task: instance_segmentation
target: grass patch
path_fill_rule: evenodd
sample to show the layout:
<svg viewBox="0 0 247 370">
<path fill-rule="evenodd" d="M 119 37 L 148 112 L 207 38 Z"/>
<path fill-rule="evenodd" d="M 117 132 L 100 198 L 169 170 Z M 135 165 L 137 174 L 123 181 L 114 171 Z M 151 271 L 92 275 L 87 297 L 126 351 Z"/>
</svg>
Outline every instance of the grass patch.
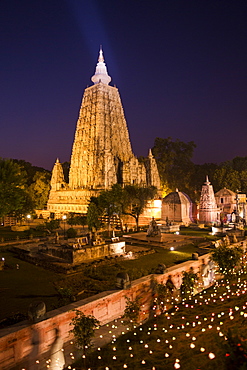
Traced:
<svg viewBox="0 0 247 370">
<path fill-rule="evenodd" d="M 123 267 L 127 270 L 134 267 L 138 269 L 142 268 L 148 270 L 150 274 L 153 272 L 152 269 L 157 267 L 158 264 L 162 263 L 166 265 L 167 267 L 171 266 L 175 263 L 191 259 L 192 253 L 196 252 L 200 254 L 203 252 L 200 249 L 192 244 L 187 245 L 178 247 L 175 251 L 171 251 L 167 249 L 159 247 L 153 247 L 156 253 L 148 255 L 142 256 L 136 260 L 127 260 L 120 263 Z"/>
<path fill-rule="evenodd" d="M 57 303 L 57 293 L 53 284 L 54 281 L 60 279 L 60 275 L 29 263 L 18 259 L 11 253 L 5 249 L 1 251 L 1 258 L 4 257 L 6 268 L 0 272 L 1 281 L 1 285 L 0 289 L 1 293 L 0 320 L 12 315 L 21 314 L 27 314 L 29 304 L 36 300 L 44 301 L 47 307 L 47 311 L 53 309 Z M 19 269 L 15 268 L 17 263 L 19 265 Z"/>
<path fill-rule="evenodd" d="M 42 237 L 44 236 L 44 232 L 38 229 L 34 228 L 30 228 L 29 230 L 21 231 L 13 231 L 12 232 L 11 227 L 8 227 L 0 226 L 0 241 L 10 241 L 17 240 L 17 238 L 21 240 L 22 239 L 29 239 L 31 234 L 34 237 Z"/>
<path fill-rule="evenodd" d="M 219 239 L 211 234 L 211 227 L 200 229 L 196 227 L 195 228 L 182 226 L 180 229 L 180 235 L 184 235 L 191 236 L 195 237 L 202 238 L 209 241 L 213 241 L 217 239 Z"/>
</svg>

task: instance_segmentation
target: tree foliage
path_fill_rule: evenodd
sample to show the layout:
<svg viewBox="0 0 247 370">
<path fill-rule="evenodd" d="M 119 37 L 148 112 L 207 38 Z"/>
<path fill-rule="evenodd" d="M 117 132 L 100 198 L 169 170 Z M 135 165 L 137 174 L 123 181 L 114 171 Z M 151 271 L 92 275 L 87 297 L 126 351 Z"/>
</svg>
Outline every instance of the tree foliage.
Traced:
<svg viewBox="0 0 247 370">
<path fill-rule="evenodd" d="M 164 313 L 166 309 L 167 305 L 167 302 L 169 294 L 169 290 L 167 286 L 166 285 L 157 283 L 156 288 L 156 295 L 154 300 L 154 304 L 160 309 L 161 313 Z"/>
<path fill-rule="evenodd" d="M 0 159 L 0 216 L 2 217 L 10 214 L 19 217 L 23 215 L 32 211 L 33 207 L 31 199 L 28 193 L 25 189 L 26 183 L 26 174 L 19 165 L 10 159 Z"/>
<path fill-rule="evenodd" d="M 223 188 L 227 188 L 235 192 L 237 192 L 241 187 L 240 173 L 239 172 L 232 169 L 231 167 L 224 166 L 217 169 L 216 170 L 213 177 L 216 191 L 221 189 Z"/>
<path fill-rule="evenodd" d="M 83 214 L 80 214 L 70 213 L 68 219 L 67 218 L 67 223 L 71 226 L 73 226 L 80 225 L 84 227 L 87 223 L 87 216 Z"/>
<path fill-rule="evenodd" d="M 34 182 L 34 178 L 37 172 L 42 173 L 48 176 L 49 177 L 51 177 L 51 171 L 49 171 L 41 167 L 35 166 L 34 167 L 31 163 L 24 160 L 22 160 L 12 159 L 13 162 L 17 164 L 21 169 L 21 171 L 25 173 L 26 179 L 26 186 L 28 187 Z"/>
<path fill-rule="evenodd" d="M 0 213 L 9 214 L 14 214 L 20 217 L 24 214 L 32 212 L 34 208 L 41 209 L 46 205 L 48 198 L 50 186 L 50 181 L 51 173 L 43 168 L 34 166 L 30 163 L 23 160 L 11 159 L 1 159 L 0 168 L 0 181 L 1 193 L 5 200 L 4 210 Z"/>
<path fill-rule="evenodd" d="M 98 205 L 97 198 L 93 197 L 91 197 L 87 212 L 87 223 L 89 230 L 93 231 L 97 231 L 99 228 L 101 224 L 99 217 L 102 216 L 102 211 L 99 207 Z"/>
<path fill-rule="evenodd" d="M 100 224 L 99 218 L 104 215 L 108 216 L 108 223 L 110 224 L 111 217 L 116 214 L 120 219 L 122 214 L 128 215 L 134 218 L 136 222 L 137 231 L 139 227 L 139 218 L 141 214 L 146 206 L 148 201 L 154 199 L 157 192 L 156 188 L 152 186 L 148 187 L 143 187 L 135 185 L 127 185 L 123 188 L 118 184 L 112 186 L 112 188 L 108 190 L 102 191 L 98 197 L 91 197 L 88 209 L 87 215 L 87 219 L 88 225 L 90 229 L 95 228 L 96 230 L 99 228 Z"/>
<path fill-rule="evenodd" d="M 217 191 L 225 187 L 235 192 L 240 191 L 238 192 L 247 193 L 247 157 L 234 157 L 231 161 L 223 162 L 215 172 L 213 177 L 215 190 Z"/>
<path fill-rule="evenodd" d="M 193 191 L 191 188 L 192 176 L 194 171 L 194 165 L 191 159 L 192 159 L 193 153 L 196 146 L 194 142 L 192 141 L 185 143 L 177 139 L 175 141 L 170 137 L 166 138 L 155 138 L 154 146 L 152 150 L 153 154 L 156 159 L 162 183 L 163 186 L 173 192 L 177 188 L 182 191 L 184 191 L 190 195 Z"/>
<path fill-rule="evenodd" d="M 43 209 L 47 203 L 50 189 L 50 173 L 37 171 L 34 176 L 33 178 L 33 182 L 29 187 L 29 193 L 32 200 L 35 208 L 38 209 Z"/>
<path fill-rule="evenodd" d="M 124 312 L 123 318 L 125 323 L 130 323 L 131 327 L 133 328 L 134 325 L 138 324 L 140 313 L 141 306 L 139 297 L 134 298 L 136 299 L 131 300 L 130 298 L 126 297 L 125 296 L 126 302 L 126 306 Z"/>
<path fill-rule="evenodd" d="M 97 204 L 101 215 L 107 216 L 108 220 L 108 229 L 110 233 L 110 226 L 112 217 L 116 215 L 120 220 L 123 212 L 123 206 L 122 208 L 123 200 L 123 188 L 118 184 L 114 184 L 110 190 L 108 190 L 102 191 L 97 199 Z"/>
<path fill-rule="evenodd" d="M 241 260 L 242 254 L 243 256 L 243 251 L 242 247 L 238 246 L 234 247 L 231 247 L 223 245 L 216 248 L 212 255 L 212 259 L 216 262 L 219 267 L 220 272 L 227 276 L 229 276 L 233 274 L 234 273 L 234 269 L 238 266 Z"/>
<path fill-rule="evenodd" d="M 67 234 L 67 237 L 70 238 L 75 238 L 77 234 L 77 230 L 71 227 L 72 228 L 67 229 L 67 233 L 66 231 Z"/>
<path fill-rule="evenodd" d="M 148 201 L 152 200 L 155 196 L 157 193 L 157 188 L 153 186 L 147 187 L 143 187 L 135 185 L 128 185 L 123 189 L 123 193 L 122 204 L 123 214 L 128 215 L 134 218 L 136 222 L 136 227 L 138 232 L 139 228 L 139 218 L 142 213 L 147 205 Z"/>
<path fill-rule="evenodd" d="M 183 298 L 186 299 L 192 295 L 193 295 L 193 291 L 196 283 L 198 279 L 198 277 L 196 273 L 193 272 L 195 271 L 183 271 L 183 276 L 182 283 L 180 289 L 181 293 Z"/>
<path fill-rule="evenodd" d="M 72 332 L 74 336 L 77 347 L 82 349 L 83 350 L 83 354 L 85 354 L 86 350 L 90 349 L 91 345 L 91 341 L 94 335 L 94 331 L 100 324 L 100 323 L 95 317 L 90 315 L 86 315 L 82 312 L 78 310 L 75 310 L 75 316 L 72 320 L 71 324 L 69 325 L 74 325 L 73 329 L 69 332 Z"/>
<path fill-rule="evenodd" d="M 49 232 L 51 233 L 60 228 L 60 222 L 57 218 L 56 220 L 52 220 L 48 221 L 46 220 L 44 224 L 44 228 Z"/>
<path fill-rule="evenodd" d="M 178 139 L 174 140 L 170 137 L 166 138 L 156 138 L 152 151 L 156 159 L 161 179 L 163 190 L 163 195 L 166 195 L 170 192 L 175 191 L 176 188 L 188 194 L 194 201 L 198 201 L 200 197 L 200 192 L 207 174 L 212 183 L 216 192 L 225 187 L 235 192 L 247 193 L 247 157 L 236 157 L 229 161 L 224 162 L 220 164 L 213 163 L 197 164 L 193 164 L 192 159 L 193 153 L 196 146 L 193 141 L 186 143 L 179 140 Z"/>
</svg>

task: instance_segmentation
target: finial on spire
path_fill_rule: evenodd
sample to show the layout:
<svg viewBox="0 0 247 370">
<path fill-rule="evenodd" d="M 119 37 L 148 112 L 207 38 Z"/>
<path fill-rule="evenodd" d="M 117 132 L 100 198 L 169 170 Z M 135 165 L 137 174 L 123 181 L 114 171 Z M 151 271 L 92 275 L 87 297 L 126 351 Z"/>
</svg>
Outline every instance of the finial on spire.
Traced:
<svg viewBox="0 0 247 370">
<path fill-rule="evenodd" d="M 103 52 L 102 47 L 102 45 L 100 45 L 100 49 L 99 53 L 98 62 L 104 62 Z"/>
<path fill-rule="evenodd" d="M 207 174 L 206 176 L 206 180 L 205 184 L 209 185 L 210 183 L 210 182 Z"/>
<path fill-rule="evenodd" d="M 108 85 L 111 80 L 111 78 L 108 74 L 107 72 L 107 68 L 104 62 L 103 51 L 101 45 L 100 48 L 97 66 L 96 67 L 95 73 L 92 77 L 91 79 L 94 84 L 97 84 L 101 82 L 101 83 L 106 84 Z"/>
</svg>

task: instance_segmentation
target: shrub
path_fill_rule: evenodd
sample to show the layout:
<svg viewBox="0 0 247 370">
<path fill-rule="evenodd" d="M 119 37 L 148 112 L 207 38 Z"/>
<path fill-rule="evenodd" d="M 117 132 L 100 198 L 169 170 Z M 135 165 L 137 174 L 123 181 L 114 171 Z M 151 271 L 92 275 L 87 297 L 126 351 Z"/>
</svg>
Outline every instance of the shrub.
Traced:
<svg viewBox="0 0 247 370">
<path fill-rule="evenodd" d="M 90 349 L 91 347 L 91 342 L 93 335 L 94 337 L 94 332 L 95 328 L 99 326 L 100 324 L 98 320 L 93 316 L 89 315 L 87 316 L 82 312 L 78 310 L 75 310 L 75 316 L 70 324 L 70 325 L 74 325 L 74 327 L 70 332 L 74 333 L 75 342 L 78 348 L 80 348 L 83 350 L 83 354 L 85 354 L 85 351 Z"/>
<path fill-rule="evenodd" d="M 59 296 L 60 299 L 62 304 L 64 304 L 64 305 L 74 301 L 74 293 L 72 288 L 70 287 L 59 287 L 57 289 Z"/>
<path fill-rule="evenodd" d="M 187 298 L 191 297 L 192 294 L 193 296 L 193 292 L 197 279 L 198 281 L 198 277 L 197 274 L 192 271 L 187 271 L 189 272 L 184 271 L 183 274 L 182 284 L 181 285 L 180 290 L 183 298 L 187 299 Z"/>
<path fill-rule="evenodd" d="M 130 324 L 133 329 L 133 326 L 137 324 L 139 320 L 140 310 L 141 306 L 140 302 L 139 297 L 137 297 L 133 300 L 127 297 L 125 297 L 126 301 L 126 306 L 124 312 L 123 318 L 125 319 L 124 322 L 126 323 L 130 323 Z"/>
<path fill-rule="evenodd" d="M 166 285 L 157 283 L 159 284 L 156 285 L 156 296 L 154 300 L 154 305 L 157 306 L 155 307 L 160 309 L 161 313 L 163 313 L 165 312 L 168 298 L 168 288 Z"/>
<path fill-rule="evenodd" d="M 241 258 L 243 254 L 243 249 L 240 247 L 233 247 L 221 246 L 216 249 L 212 255 L 212 259 L 218 264 L 220 271 L 221 272 L 225 275 L 230 276 L 234 273 L 235 268 L 240 264 Z"/>
<path fill-rule="evenodd" d="M 77 234 L 77 231 L 73 228 L 69 228 L 67 231 L 67 237 L 70 238 L 75 238 Z"/>
</svg>

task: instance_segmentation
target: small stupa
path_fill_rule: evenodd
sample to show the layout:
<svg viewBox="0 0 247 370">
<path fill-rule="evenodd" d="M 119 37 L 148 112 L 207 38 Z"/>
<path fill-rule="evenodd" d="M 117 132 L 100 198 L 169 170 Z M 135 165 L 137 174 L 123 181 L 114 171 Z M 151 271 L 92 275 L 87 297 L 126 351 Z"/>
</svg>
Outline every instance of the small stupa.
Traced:
<svg viewBox="0 0 247 370">
<path fill-rule="evenodd" d="M 199 222 L 202 223 L 212 223 L 219 222 L 220 220 L 220 210 L 217 206 L 214 193 L 213 187 L 210 182 L 208 176 L 206 176 L 206 180 L 202 188 L 200 200 L 198 216 L 199 216 Z"/>
<path fill-rule="evenodd" d="M 170 193 L 163 199 L 162 203 L 162 207 L 161 218 L 163 221 L 167 221 L 185 224 L 189 224 L 193 222 L 192 215 L 192 202 L 188 195 L 183 192 L 180 192 L 177 188 L 176 191 Z"/>
</svg>

